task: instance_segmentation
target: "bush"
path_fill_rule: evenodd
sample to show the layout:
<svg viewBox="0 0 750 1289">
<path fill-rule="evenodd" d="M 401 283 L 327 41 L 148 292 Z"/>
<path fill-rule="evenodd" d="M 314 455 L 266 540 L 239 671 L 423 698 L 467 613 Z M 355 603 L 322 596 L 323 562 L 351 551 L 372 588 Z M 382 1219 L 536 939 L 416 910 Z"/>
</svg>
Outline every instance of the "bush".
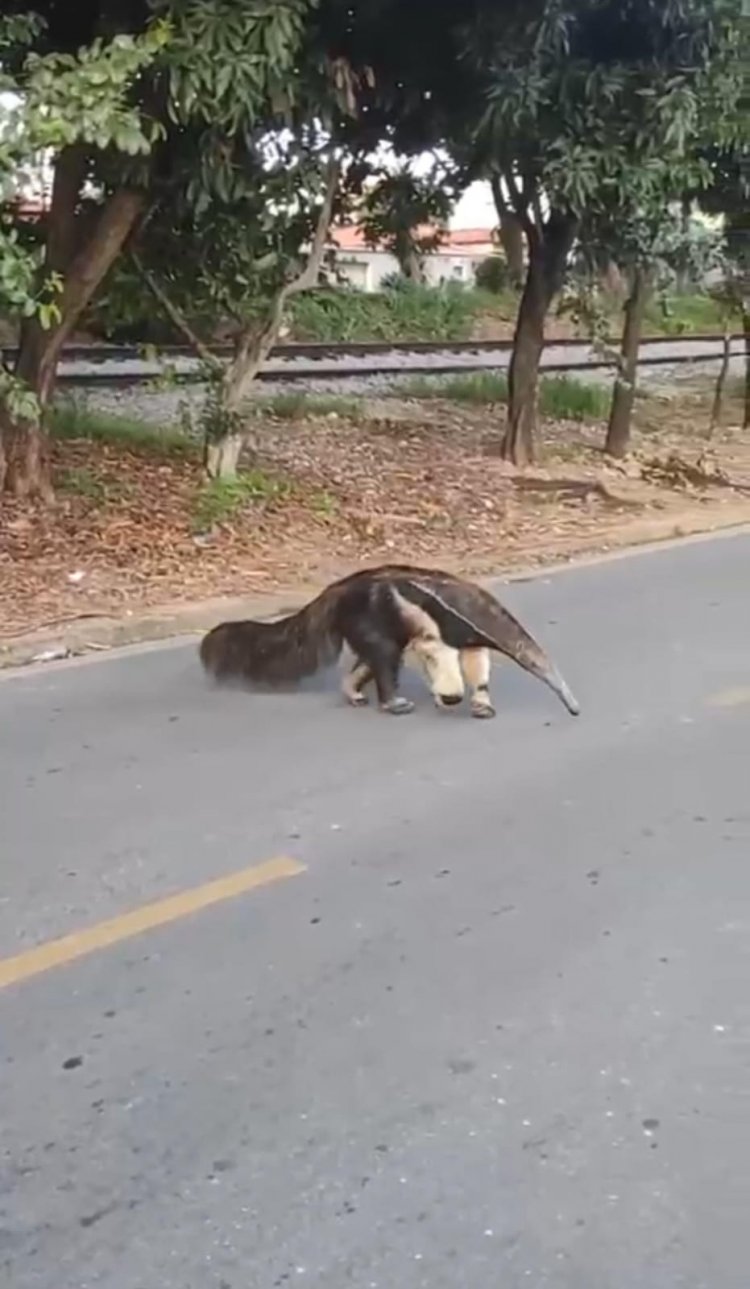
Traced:
<svg viewBox="0 0 750 1289">
<path fill-rule="evenodd" d="M 331 343 L 357 341 L 461 340 L 471 335 L 473 321 L 482 314 L 511 321 L 516 317 L 519 296 L 510 283 L 507 262 L 497 254 L 485 259 L 476 270 L 477 287 L 470 289 L 460 283 L 449 282 L 439 287 L 419 286 L 396 274 L 380 292 L 368 294 L 350 287 L 325 288 L 294 298 L 290 311 L 291 339 Z M 83 320 L 83 329 L 112 342 L 160 345 L 184 341 L 169 321 L 161 315 L 149 292 L 124 259 L 108 278 L 105 288 Z M 664 299 L 655 296 L 648 305 L 646 331 L 670 335 L 722 331 L 722 307 L 707 293 L 673 294 Z M 222 320 L 192 315 L 188 307 L 189 320 L 199 334 L 219 337 L 222 331 Z M 603 302 L 614 334 L 620 329 L 622 301 L 612 298 Z"/>
<path fill-rule="evenodd" d="M 371 294 L 351 290 L 320 291 L 296 297 L 293 304 L 293 332 L 296 338 L 322 342 L 379 340 L 390 341 L 461 339 L 468 336 L 477 306 L 472 293 L 449 284 L 438 289 L 404 282 L 398 288 Z"/>
<path fill-rule="evenodd" d="M 380 286 L 380 290 L 384 292 L 393 291 L 407 290 L 413 285 L 403 274 L 398 271 L 394 271 L 387 274 L 381 279 Z"/>
<path fill-rule="evenodd" d="M 475 280 L 477 288 L 489 292 L 494 295 L 498 295 L 512 288 L 513 285 L 507 261 L 499 255 L 492 255 L 480 262 L 475 271 Z"/>
</svg>

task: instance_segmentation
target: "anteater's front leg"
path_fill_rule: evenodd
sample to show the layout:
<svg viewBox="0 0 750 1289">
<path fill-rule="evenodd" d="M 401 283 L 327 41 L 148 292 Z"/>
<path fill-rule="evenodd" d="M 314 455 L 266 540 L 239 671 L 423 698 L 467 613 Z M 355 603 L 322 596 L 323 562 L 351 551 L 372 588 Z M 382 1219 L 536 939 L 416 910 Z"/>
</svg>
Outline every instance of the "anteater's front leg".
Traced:
<svg viewBox="0 0 750 1289">
<path fill-rule="evenodd" d="M 489 691 L 489 682 L 491 662 L 489 649 L 483 648 L 465 648 L 460 651 L 461 667 L 465 678 L 471 689 L 470 710 L 474 717 L 487 719 L 495 716 L 495 709 L 492 703 Z"/>
<path fill-rule="evenodd" d="M 397 642 L 380 633 L 377 628 L 360 623 L 351 627 L 346 636 L 347 643 L 357 657 L 357 662 L 345 684 L 345 692 L 348 698 L 370 679 L 374 680 L 381 710 L 393 715 L 406 714 L 413 710 L 414 704 L 397 693 L 402 654 L 402 648 Z M 364 696 L 349 699 L 359 705 Z"/>
<path fill-rule="evenodd" d="M 342 692 L 347 701 L 353 706 L 367 706 L 368 700 L 363 688 L 374 678 L 370 666 L 357 658 L 342 683 Z"/>
</svg>

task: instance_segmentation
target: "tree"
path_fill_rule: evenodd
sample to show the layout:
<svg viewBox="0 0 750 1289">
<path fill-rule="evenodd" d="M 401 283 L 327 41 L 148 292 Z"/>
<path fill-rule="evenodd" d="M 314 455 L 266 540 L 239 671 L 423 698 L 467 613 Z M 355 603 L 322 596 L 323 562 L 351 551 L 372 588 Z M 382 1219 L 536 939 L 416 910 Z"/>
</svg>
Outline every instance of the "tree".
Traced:
<svg viewBox="0 0 750 1289">
<path fill-rule="evenodd" d="M 296 96 L 300 87 L 333 83 L 339 94 L 352 94 L 345 68 L 327 61 L 320 49 L 304 44 L 311 27 L 313 0 L 160 0 L 106 0 L 77 7 L 74 22 L 54 0 L 39 0 L 23 9 L 40 12 L 31 25 L 31 48 L 9 61 L 24 114 L 44 95 L 46 116 L 66 130 L 42 140 L 52 152 L 53 194 L 45 231 L 44 273 L 57 272 L 65 283 L 59 295 L 59 318 L 45 332 L 36 319 L 23 328 L 16 377 L 36 398 L 37 415 L 14 416 L 6 403 L 4 435 L 10 453 L 5 485 L 20 493 L 51 494 L 41 416 L 51 396 L 60 349 L 125 245 L 165 202 L 204 221 L 213 203 L 237 200 L 249 168 L 236 164 L 244 149 L 257 158 L 259 136 L 282 129 L 300 108 Z M 112 74 L 94 66 L 104 50 L 111 60 L 123 50 L 136 50 L 141 63 L 119 80 L 118 116 L 108 132 L 102 84 L 112 98 Z"/>
<path fill-rule="evenodd" d="M 709 160 L 730 150 L 738 158 L 750 140 L 750 127 L 744 95 L 743 20 L 738 5 L 732 0 L 723 7 L 722 24 L 695 86 L 701 111 L 684 145 L 677 151 L 666 151 L 650 161 L 648 186 L 636 188 L 609 211 L 601 201 L 590 213 L 581 239 L 590 268 L 611 258 L 624 273 L 630 288 L 624 308 L 624 328 L 604 451 L 617 458 L 625 454 L 629 446 L 639 350 L 645 308 L 651 291 L 703 281 L 711 270 L 724 270 L 724 298 L 731 311 L 732 274 L 727 272 L 727 249 L 713 231 L 692 216 L 695 197 L 715 205 L 719 195 L 710 196 L 718 178 L 728 170 Z M 716 401 L 718 415 L 722 383 L 720 375 Z"/>
<path fill-rule="evenodd" d="M 723 262 L 719 240 L 694 221 L 686 222 L 683 215 L 670 221 L 666 210 L 659 205 L 648 212 L 635 212 L 630 220 L 620 222 L 615 235 L 609 239 L 610 256 L 624 272 L 629 289 L 624 306 L 624 324 L 605 442 L 605 453 L 618 459 L 626 455 L 630 444 L 632 415 L 636 392 L 638 360 L 646 307 L 652 292 L 668 289 L 677 282 L 702 281 L 709 270 L 721 268 Z"/>
<path fill-rule="evenodd" d="M 665 175 L 662 197 L 655 190 L 651 204 L 618 203 L 609 210 L 597 209 L 582 222 L 577 258 L 582 272 L 581 290 L 573 293 L 572 309 L 588 323 L 596 348 L 608 350 L 605 338 L 608 320 L 603 310 L 599 285 L 604 268 L 613 262 L 627 284 L 627 295 L 623 306 L 624 322 L 620 348 L 616 356 L 616 372 L 605 443 L 606 454 L 619 458 L 626 454 L 630 441 L 632 412 L 636 393 L 638 360 L 645 312 L 651 297 L 656 293 L 664 294 L 679 281 L 702 281 L 709 272 L 723 266 L 720 239 L 696 219 L 685 222 L 684 213 L 669 205 L 669 175 Z M 672 177 L 678 190 L 689 175 L 695 178 L 696 166 L 688 164 Z"/>
<path fill-rule="evenodd" d="M 15 0 L 15 26 L 1 54 L 5 88 L 16 89 L 28 120 L 36 102 L 35 86 L 44 82 L 49 90 L 46 123 L 58 127 L 39 141 L 49 151 L 54 175 L 51 208 L 45 220 L 43 262 L 34 290 L 56 290 L 57 314 L 33 317 L 23 329 L 14 390 L 32 395 L 23 407 L 5 397 L 2 406 L 4 440 L 12 456 L 4 484 L 18 492 L 50 497 L 51 488 L 42 418 L 52 393 L 59 351 L 131 236 L 138 240 L 142 222 L 177 221 L 184 232 L 193 216 L 199 241 L 208 234 L 211 208 L 241 206 L 241 186 L 259 173 L 260 139 L 303 121 L 320 128 L 333 90 L 352 108 L 357 97 L 364 107 L 358 118 L 350 111 L 350 136 L 341 142 L 350 153 L 400 136 L 404 153 L 431 145 L 448 106 L 460 100 L 465 80 L 456 71 L 455 29 L 479 0 L 435 0 L 435 26 L 429 57 L 425 57 L 423 0 L 293 0 L 90 0 L 71 7 L 56 0 Z M 329 169 L 321 146 L 305 209 L 319 213 Z M 141 65 L 116 78 L 115 60 L 126 47 L 137 50 Z M 264 233 L 272 240 L 273 206 L 264 213 Z M 99 55 L 109 60 L 106 75 L 93 67 Z M 118 105 L 108 133 L 109 102 Z M 292 212 L 287 208 L 280 222 L 288 230 Z M 7 252 L 10 277 L 13 273 L 13 250 Z"/>
<path fill-rule="evenodd" d="M 743 428 L 750 428 L 750 99 L 744 82 L 739 103 L 737 135 L 728 146 L 710 149 L 706 159 L 711 171 L 711 184 L 699 196 L 701 206 L 709 213 L 723 215 L 723 237 L 725 256 L 724 293 L 742 315 L 745 344 L 745 379 Z M 750 37 L 745 26 L 741 48 L 746 54 Z M 746 61 L 740 66 L 747 67 Z"/>
<path fill-rule="evenodd" d="M 424 257 L 438 249 L 444 236 L 447 222 L 455 201 L 455 194 L 450 176 L 436 168 L 426 176 L 417 175 L 403 164 L 395 173 L 385 171 L 365 193 L 360 222 L 367 244 L 374 248 L 383 247 L 395 257 L 403 277 L 414 283 L 424 283 Z"/>
<path fill-rule="evenodd" d="M 322 58 L 315 28 L 300 22 L 296 47 L 289 49 L 289 65 L 285 73 L 283 95 L 268 92 L 242 130 L 217 131 L 214 113 L 204 127 L 188 121 L 180 144 L 181 162 L 174 158 L 167 181 L 153 184 L 153 206 L 131 246 L 131 260 L 158 303 L 202 360 L 208 391 L 200 420 L 204 442 L 204 465 L 210 478 L 233 478 L 251 421 L 247 401 L 252 383 L 277 338 L 291 297 L 317 287 L 334 212 L 343 189 L 340 126 L 354 116 L 360 80 L 344 60 Z M 232 320 L 234 354 L 226 367 L 212 353 L 207 339 L 189 320 L 190 311 Z"/>
<path fill-rule="evenodd" d="M 661 167 L 682 157 L 696 123 L 706 68 L 725 40 L 724 0 L 545 0 L 538 12 L 509 31 L 488 6 L 469 39 L 467 55 L 486 94 L 488 104 L 480 124 L 478 164 L 503 182 L 495 185 L 501 204 L 519 220 L 527 241 L 529 259 L 510 364 L 508 421 L 501 447 L 502 456 L 521 464 L 533 459 L 539 363 L 544 343 L 544 323 L 551 302 L 562 286 L 573 244 L 584 216 L 599 206 L 627 202 L 636 194 L 647 203 Z"/>
<path fill-rule="evenodd" d="M 247 398 L 253 379 L 276 338 L 290 297 L 316 286 L 332 214 L 360 194 L 369 171 L 368 155 L 396 125 L 411 145 L 428 134 L 427 94 L 414 91 L 415 75 L 405 76 L 390 38 L 397 0 L 366 0 L 354 10 L 342 0 L 323 0 L 309 11 L 285 79 L 286 101 L 268 93 L 242 131 L 218 129 L 213 108 L 211 125 L 203 132 L 188 120 L 179 143 L 180 163 L 173 152 L 168 176 L 152 185 L 153 204 L 148 219 L 133 240 L 134 262 L 163 309 L 202 358 L 209 391 L 202 418 L 207 472 L 215 477 L 232 477 L 248 429 Z M 189 318 L 199 312 L 232 317 L 235 355 L 223 370 Z M 432 180 L 409 181 L 406 221 L 447 212 L 451 199 Z M 418 0 L 398 6 L 399 24 L 407 29 L 412 72 L 419 66 L 423 43 Z M 206 157 L 219 150 L 219 163 L 212 162 L 209 181 L 203 178 Z M 380 189 L 393 198 L 405 189 L 398 176 L 395 185 Z M 459 5 L 451 0 L 455 24 Z"/>
<path fill-rule="evenodd" d="M 88 46 L 75 53 L 44 48 L 48 30 L 41 16 L 30 11 L 0 20 L 0 88 L 10 99 L 2 111 L 0 142 L 0 308 L 21 320 L 21 349 L 15 372 L 0 372 L 0 483 L 19 495 L 36 494 L 49 499 L 51 492 L 41 415 L 53 391 L 57 361 L 64 342 L 137 218 L 144 198 L 129 181 L 103 199 L 95 217 L 87 210 L 88 237 L 79 239 L 77 213 L 92 154 L 120 157 L 125 162 L 150 150 L 159 135 L 158 125 L 130 105 L 127 94 L 132 84 L 158 56 L 168 34 L 162 22 L 146 25 L 141 35 L 94 36 Z M 43 251 L 25 247 L 12 218 L 14 205 L 30 169 L 49 151 L 56 159 L 52 196 Z"/>
<path fill-rule="evenodd" d="M 503 189 L 500 176 L 493 172 L 490 176 L 491 189 L 498 218 L 499 235 L 508 266 L 510 283 L 519 290 L 524 280 L 524 234 L 521 222 L 511 206 Z"/>
<path fill-rule="evenodd" d="M 243 144 L 243 159 L 234 166 L 235 183 L 242 163 L 245 179 L 235 196 L 224 202 L 214 200 L 201 215 L 165 202 L 132 245 L 131 256 L 136 270 L 164 312 L 202 360 L 208 394 L 199 420 L 204 442 L 204 465 L 210 478 L 232 478 L 236 473 L 240 452 L 247 439 L 247 398 L 251 385 L 276 340 L 290 299 L 297 293 L 317 286 L 339 184 L 340 160 L 329 139 L 312 137 L 305 143 L 291 130 L 285 140 L 274 139 L 271 157 L 262 149 L 255 154 Z M 233 331 L 233 355 L 226 365 L 214 356 L 208 340 L 189 319 L 189 311 L 230 320 Z"/>
</svg>

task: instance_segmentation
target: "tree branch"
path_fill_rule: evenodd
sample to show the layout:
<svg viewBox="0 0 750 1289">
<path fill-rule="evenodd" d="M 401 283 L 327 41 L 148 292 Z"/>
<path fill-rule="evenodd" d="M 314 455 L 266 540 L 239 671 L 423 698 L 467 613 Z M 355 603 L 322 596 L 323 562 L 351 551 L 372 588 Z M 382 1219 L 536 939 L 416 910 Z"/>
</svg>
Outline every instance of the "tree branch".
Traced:
<svg viewBox="0 0 750 1289">
<path fill-rule="evenodd" d="M 535 230 L 535 226 L 529 215 L 527 196 L 519 185 L 517 178 L 509 166 L 501 173 L 509 194 L 512 207 L 527 237 L 533 237 Z"/>
<path fill-rule="evenodd" d="M 153 273 L 148 269 L 135 249 L 131 249 L 129 254 L 134 267 L 171 322 L 184 337 L 202 361 L 218 370 L 222 365 L 219 359 L 214 355 L 209 347 L 191 326 L 185 314 L 162 286 Z"/>
<path fill-rule="evenodd" d="M 531 202 L 534 219 L 534 222 L 538 230 L 541 239 L 544 235 L 544 219 L 542 214 L 540 196 L 535 187 L 531 197 Z"/>
<path fill-rule="evenodd" d="M 58 156 L 54 171 L 51 200 L 48 216 L 48 228 L 45 261 L 41 272 L 42 279 L 50 270 L 64 275 L 76 251 L 77 217 L 77 207 L 87 167 L 87 152 L 84 144 L 78 143 L 64 148 Z"/>
<path fill-rule="evenodd" d="M 225 378 L 232 391 L 230 401 L 235 404 L 241 401 L 247 388 L 275 343 L 281 326 L 287 301 L 295 294 L 314 288 L 317 283 L 329 233 L 334 202 L 340 177 L 340 161 L 333 155 L 328 161 L 324 198 L 321 206 L 306 263 L 299 275 L 283 285 L 270 305 L 267 317 L 259 331 L 248 328 L 238 337 L 236 353 Z"/>
<path fill-rule="evenodd" d="M 98 219 L 86 242 L 71 259 L 65 273 L 63 290 L 57 302 L 60 312 L 61 321 L 48 331 L 43 331 L 37 319 L 33 320 L 28 336 L 22 343 L 15 374 L 32 388 L 44 406 L 52 390 L 60 353 L 82 314 L 126 242 L 145 204 L 144 194 L 136 189 L 119 188 L 105 201 Z"/>
<path fill-rule="evenodd" d="M 502 188 L 500 174 L 494 173 L 490 177 L 490 183 L 494 204 L 499 220 L 511 213 L 509 205 L 505 198 Z"/>
<path fill-rule="evenodd" d="M 324 198 L 319 213 L 306 265 L 300 274 L 283 288 L 286 299 L 290 295 L 309 290 L 316 286 L 328 238 L 332 217 L 333 207 L 340 176 L 340 161 L 333 155 L 328 161 Z"/>
</svg>

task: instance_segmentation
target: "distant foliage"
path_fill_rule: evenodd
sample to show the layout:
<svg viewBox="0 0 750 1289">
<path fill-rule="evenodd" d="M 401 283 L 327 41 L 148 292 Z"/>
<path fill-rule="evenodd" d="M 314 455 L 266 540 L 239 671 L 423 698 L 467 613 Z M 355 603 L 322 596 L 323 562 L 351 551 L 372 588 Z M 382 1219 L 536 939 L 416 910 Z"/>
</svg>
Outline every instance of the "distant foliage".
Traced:
<svg viewBox="0 0 750 1289">
<path fill-rule="evenodd" d="M 499 255 L 491 255 L 482 260 L 475 270 L 475 283 L 478 288 L 494 294 L 500 294 L 512 288 L 512 278 L 507 261 Z"/>
<path fill-rule="evenodd" d="M 398 284 L 373 294 L 345 288 L 316 291 L 291 302 L 288 340 L 319 341 L 329 343 L 363 340 L 458 340 L 470 337 L 479 316 L 513 322 L 519 297 L 508 288 L 499 293 L 486 288 L 471 290 L 450 284 L 440 288 L 415 287 L 399 277 Z M 154 309 L 141 281 L 128 270 L 127 262 L 123 260 L 110 277 L 106 290 L 86 318 L 85 327 L 91 334 L 115 343 L 158 345 L 181 342 L 180 334 Z M 722 309 L 712 293 L 675 294 L 670 291 L 651 300 L 646 314 L 646 332 L 682 335 L 722 330 Z M 620 320 L 621 299 L 602 295 L 599 304 L 602 331 L 607 337 L 617 333 Z M 230 324 L 188 308 L 187 315 L 196 329 L 220 341 L 229 332 Z M 560 312 L 579 320 L 582 335 L 590 333 L 590 320 L 570 305 L 574 292 L 577 303 L 582 284 L 578 279 L 561 300 Z"/>
<path fill-rule="evenodd" d="M 401 272 L 406 279 L 415 283 L 422 282 L 424 258 L 438 248 L 456 197 L 452 178 L 441 172 L 438 166 L 430 176 L 418 177 L 405 166 L 394 173 L 384 172 L 365 196 L 361 224 L 367 244 L 372 248 L 384 247 L 397 259 Z"/>
<path fill-rule="evenodd" d="M 376 294 L 366 294 L 352 290 L 317 292 L 294 301 L 292 316 L 294 333 L 298 338 L 323 341 L 388 340 L 419 340 L 461 339 L 469 335 L 477 304 L 471 293 L 448 284 L 444 287 L 432 288 L 403 283 L 399 287 Z"/>
</svg>

